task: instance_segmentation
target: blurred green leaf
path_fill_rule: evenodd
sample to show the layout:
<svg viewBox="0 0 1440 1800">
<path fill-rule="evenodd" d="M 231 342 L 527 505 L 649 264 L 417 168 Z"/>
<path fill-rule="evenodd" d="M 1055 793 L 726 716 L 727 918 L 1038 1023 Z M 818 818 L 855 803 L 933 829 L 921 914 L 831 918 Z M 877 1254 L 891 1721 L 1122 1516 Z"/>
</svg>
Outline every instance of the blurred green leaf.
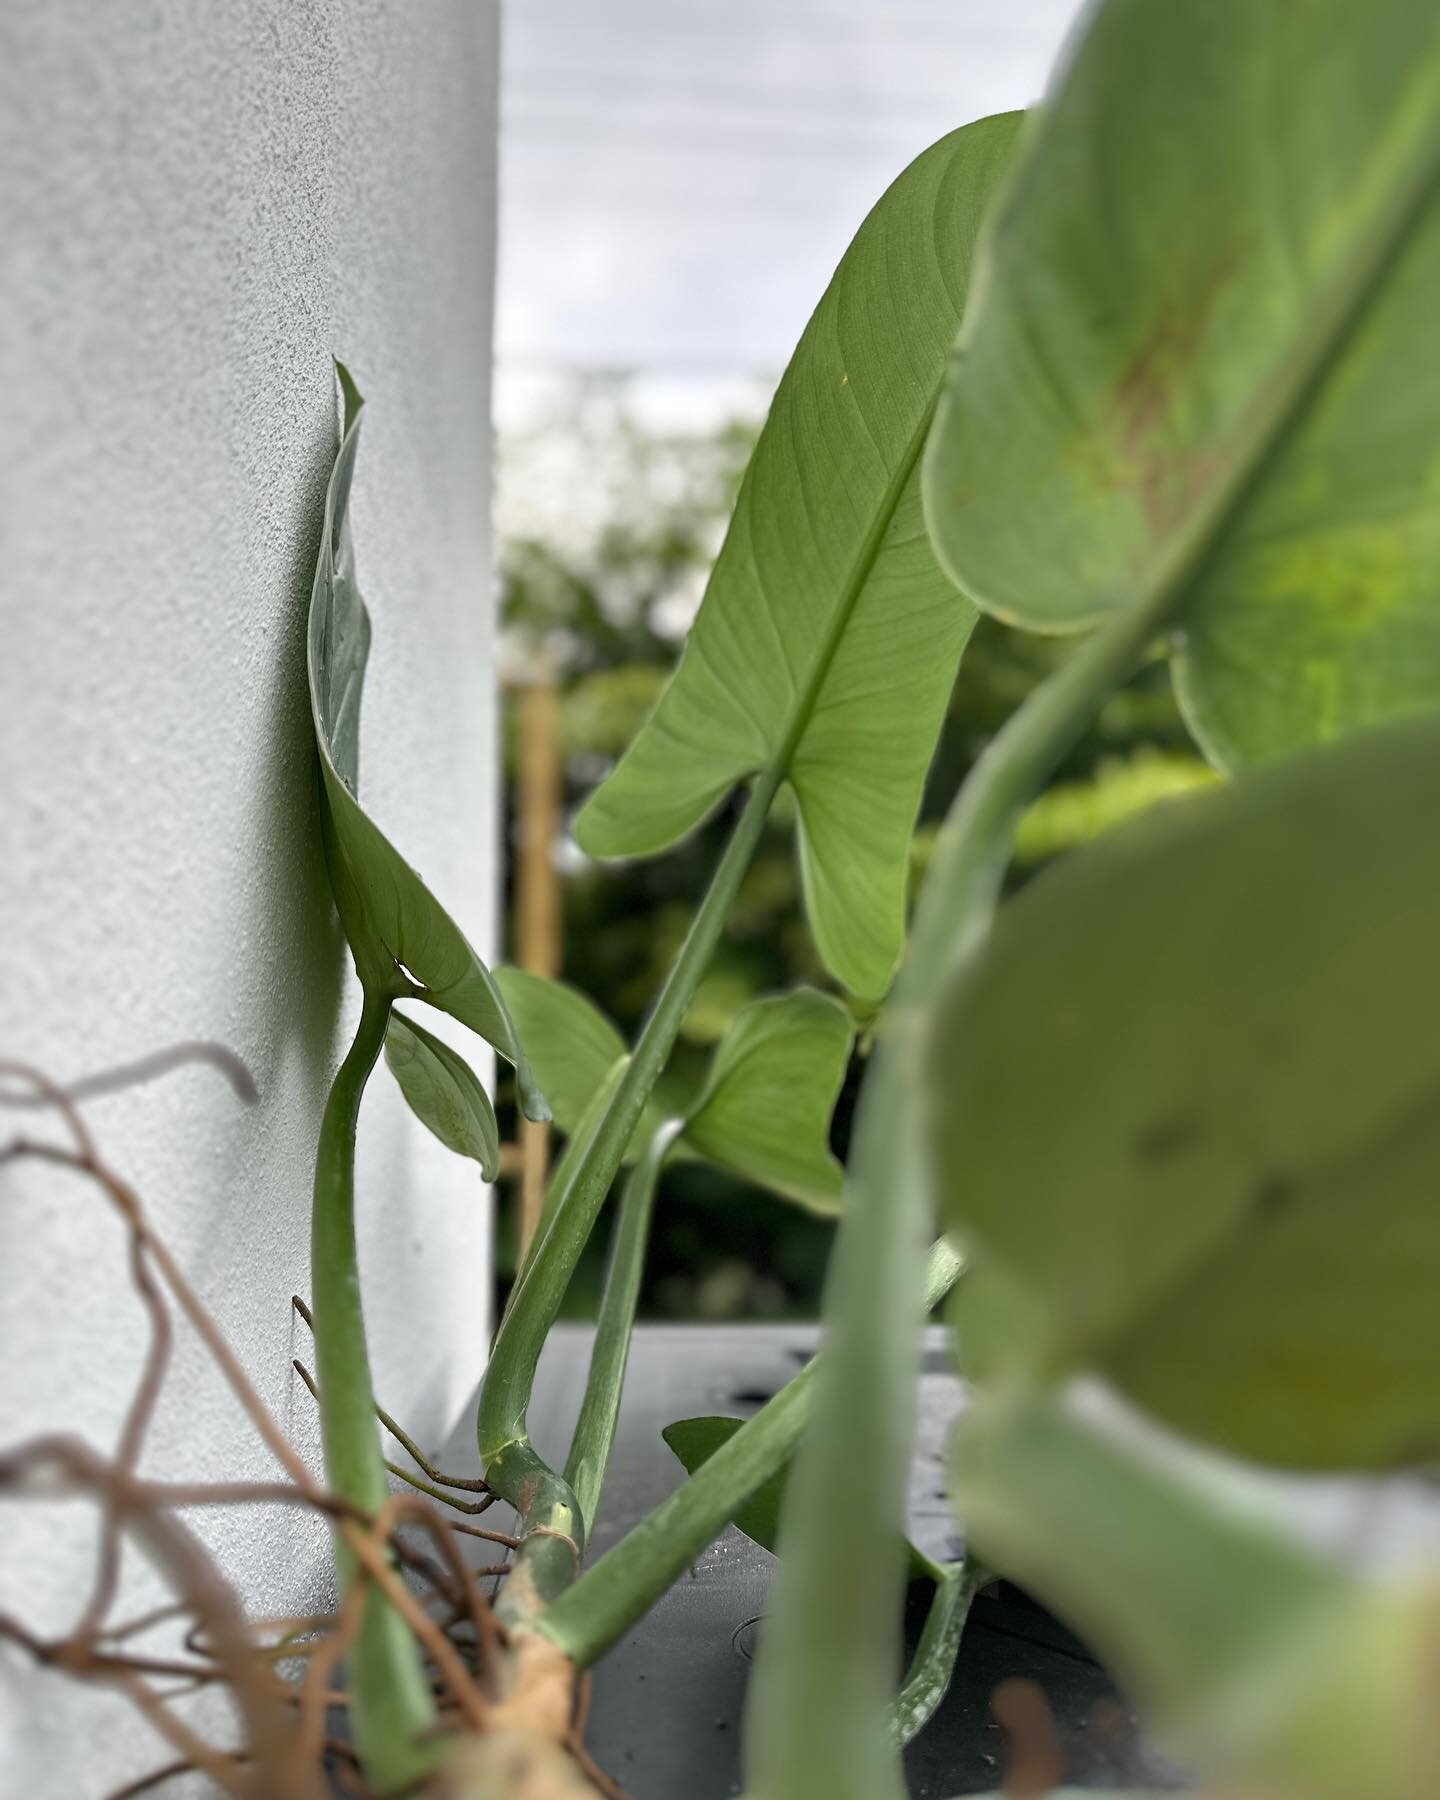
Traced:
<svg viewBox="0 0 1440 1800">
<path fill-rule="evenodd" d="M 1213 785 L 1216 775 L 1199 757 L 1144 747 L 1128 759 L 1110 758 L 1103 760 L 1088 780 L 1055 784 L 1033 802 L 1020 821 L 1015 838 L 1015 860 L 1022 865 L 1043 862 L 1090 841 L 1106 831 L 1156 805 Z"/>
<path fill-rule="evenodd" d="M 1440 1446 L 1440 1335 L 1434 1327 L 1440 1256 L 1433 1197 L 1440 1166 L 1440 963 L 1433 946 L 1440 901 L 1440 838 L 1429 824 L 1440 787 L 1440 721 L 1427 720 L 1361 735 L 1141 819 L 1067 859 L 1002 908 L 988 946 L 941 999 L 931 1071 L 937 1167 L 946 1219 L 980 1267 L 1034 1296 L 1009 1354 L 1032 1369 L 1047 1313 L 1056 1362 L 1098 1366 L 1168 1422 L 1261 1460 L 1307 1467 L 1376 1466 L 1432 1458 Z M 977 1333 L 991 1369 L 1006 1358 L 1006 1305 L 970 1319 L 962 1282 L 956 1329 Z"/>
<path fill-rule="evenodd" d="M 385 1043 L 385 1059 L 412 1111 L 442 1143 L 454 1152 L 479 1162 L 483 1179 L 490 1183 L 498 1178 L 500 1153 L 498 1128 L 493 1108 L 483 1086 L 468 1065 L 451 1047 L 394 1010 L 388 1021 Z"/>
<path fill-rule="evenodd" d="M 803 988 L 786 995 L 755 1001 L 738 1013 L 715 1053 L 705 1087 L 685 1124 L 684 1141 L 691 1150 L 817 1212 L 837 1212 L 844 1183 L 843 1169 L 828 1147 L 830 1120 L 847 1067 L 853 1040 L 853 1024 L 844 1006 L 815 990 Z"/>
<path fill-rule="evenodd" d="M 1426 1582 L 1373 1583 L 1300 1547 L 1279 1503 L 1225 1465 L 1113 1421 L 1080 1415 L 1051 1390 L 1004 1402 L 982 1401 L 962 1415 L 951 1448 L 951 1497 L 971 1539 L 988 1564 L 1044 1600 L 1074 1627 L 1142 1706 L 1175 1755 L 1204 1776 L 1219 1776 L 1227 1793 L 1268 1794 L 1291 1800 L 1419 1800 L 1440 1790 L 1440 1754 L 1435 1733 L 1431 1650 L 1440 1626 L 1440 1595 Z"/>
<path fill-rule="evenodd" d="M 549 1118 L 548 1106 L 534 1083 L 502 998 L 489 973 L 452 919 L 361 807 L 357 799 L 359 714 L 370 641 L 370 623 L 357 586 L 348 513 L 363 403 L 346 369 L 336 364 L 343 404 L 343 434 L 327 493 L 324 525 L 308 619 L 307 660 L 312 715 L 321 764 L 326 855 L 335 902 L 363 984 L 374 993 L 419 998 L 448 1012 L 482 1036 L 514 1065 L 522 1105 L 530 1118 Z"/>
<path fill-rule="evenodd" d="M 1432 347 L 1440 294 L 1440 11 L 1428 0 L 1374 0 L 1360 32 L 1348 0 L 1281 7 L 1244 0 L 1111 0 L 1099 7 L 1034 130 L 986 235 L 981 277 L 926 463 L 927 515 L 944 563 L 984 608 L 1039 630 L 1074 630 L 1177 585 L 1190 586 L 1176 669 L 1181 703 L 1212 761 L 1236 768 L 1440 701 L 1440 376 Z"/>
<path fill-rule="evenodd" d="M 941 140 L 900 176 L 863 224 L 804 334 L 775 399 L 679 667 L 645 728 L 578 817 L 577 837 L 589 854 L 611 857 L 654 854 L 686 835 L 736 785 L 764 767 L 786 770 L 799 800 L 801 857 L 810 924 L 827 965 L 853 991 L 872 998 L 885 990 L 902 945 L 907 851 L 926 771 L 974 611 L 939 570 L 927 545 L 920 513 L 918 460 L 963 304 L 972 247 L 981 212 L 1007 161 L 1019 120 L 1009 116 L 980 122 Z"/>
</svg>

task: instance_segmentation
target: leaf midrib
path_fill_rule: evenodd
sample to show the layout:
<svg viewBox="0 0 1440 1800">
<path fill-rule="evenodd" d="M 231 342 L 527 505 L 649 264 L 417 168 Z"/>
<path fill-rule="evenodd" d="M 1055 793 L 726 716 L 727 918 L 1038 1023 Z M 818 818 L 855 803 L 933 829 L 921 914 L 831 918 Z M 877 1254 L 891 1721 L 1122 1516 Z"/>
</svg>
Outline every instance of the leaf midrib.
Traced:
<svg viewBox="0 0 1440 1800">
<path fill-rule="evenodd" d="M 855 607 L 874 568 L 887 531 L 924 448 L 944 380 L 943 368 L 914 432 L 887 485 L 875 515 L 860 546 L 816 661 L 797 702 L 794 716 L 778 752 L 766 767 L 787 776 Z"/>
</svg>

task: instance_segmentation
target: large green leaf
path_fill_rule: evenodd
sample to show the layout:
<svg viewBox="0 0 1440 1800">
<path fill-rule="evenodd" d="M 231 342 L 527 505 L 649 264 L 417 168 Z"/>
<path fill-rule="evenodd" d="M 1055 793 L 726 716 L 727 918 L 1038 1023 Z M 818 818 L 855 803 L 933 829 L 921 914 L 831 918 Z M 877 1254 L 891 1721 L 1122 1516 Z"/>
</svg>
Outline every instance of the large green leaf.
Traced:
<svg viewBox="0 0 1440 1800">
<path fill-rule="evenodd" d="M 924 780 L 960 654 L 976 615 L 935 563 L 921 519 L 917 464 L 964 303 L 976 226 L 1009 156 L 1019 119 L 1014 114 L 969 125 L 930 148 L 897 179 L 861 227 L 804 334 L 774 400 L 681 663 L 645 728 L 578 817 L 576 836 L 590 854 L 608 857 L 653 854 L 685 835 L 737 784 L 762 768 L 781 767 L 797 793 L 805 904 L 816 941 L 830 969 L 856 993 L 875 998 L 886 988 L 902 943 L 908 848 Z"/>
<path fill-rule="evenodd" d="M 392 1010 L 386 1029 L 385 1059 L 412 1111 L 447 1148 L 479 1163 L 484 1181 L 493 1182 L 498 1178 L 500 1161 L 499 1129 L 489 1097 L 473 1071 L 452 1048 L 413 1021 Z"/>
<path fill-rule="evenodd" d="M 1099 8 L 992 219 L 979 282 L 926 462 L 926 512 L 944 563 L 983 607 L 1038 630 L 1074 630 L 1165 589 L 1186 593 L 1176 679 L 1189 720 L 1214 761 L 1232 767 L 1434 705 L 1440 697 L 1440 361 L 1433 352 L 1440 293 L 1440 11 L 1431 0 L 1373 0 L 1360 26 L 1348 0 L 1110 0 Z"/>
<path fill-rule="evenodd" d="M 322 538 L 309 612 L 307 648 L 311 707 L 322 772 L 326 852 L 333 893 L 362 983 L 372 991 L 421 999 L 459 1018 L 514 1064 L 524 1111 L 533 1118 L 548 1118 L 548 1108 L 531 1075 L 503 999 L 490 974 L 453 920 L 361 807 L 357 798 L 359 713 L 370 638 L 369 620 L 357 585 L 348 511 L 364 403 L 346 369 L 336 364 L 343 404 L 342 438 L 328 487 Z"/>
<path fill-rule="evenodd" d="M 1226 1465 L 1102 1417 L 1082 1416 L 1051 1391 L 1004 1401 L 982 1401 L 961 1417 L 951 1448 L 951 1496 L 968 1533 L 990 1566 L 1021 1583 L 1080 1632 L 1133 1694 L 1173 1753 L 1201 1775 L 1220 1777 L 1223 1793 L 1283 1796 L 1288 1800 L 1419 1800 L 1440 1790 L 1440 1743 L 1435 1734 L 1430 1651 L 1440 1619 L 1440 1594 L 1425 1579 L 1375 1584 L 1300 1547 L 1276 1498 Z"/>
<path fill-rule="evenodd" d="M 945 1216 L 978 1267 L 975 1313 L 958 1296 L 957 1328 L 974 1335 L 982 1371 L 1078 1362 L 1103 1369 L 1167 1421 L 1248 1455 L 1296 1466 L 1365 1466 L 1432 1458 L 1440 1447 L 1440 1234 L 1434 1218 L 1440 1159 L 1440 971 L 1434 928 L 1440 913 L 1440 720 L 1373 731 L 1256 773 L 1234 787 L 1178 802 L 1075 854 L 1002 909 L 989 944 L 942 997 L 931 1072 L 936 1158 Z"/>
<path fill-rule="evenodd" d="M 685 1125 L 683 1141 L 687 1148 L 817 1212 L 837 1212 L 844 1183 L 843 1169 L 828 1147 L 830 1120 L 848 1064 L 853 1038 L 851 1015 L 837 1001 L 812 989 L 802 988 L 788 994 L 755 1001 L 738 1012 L 717 1049 L 705 1085 Z"/>
</svg>

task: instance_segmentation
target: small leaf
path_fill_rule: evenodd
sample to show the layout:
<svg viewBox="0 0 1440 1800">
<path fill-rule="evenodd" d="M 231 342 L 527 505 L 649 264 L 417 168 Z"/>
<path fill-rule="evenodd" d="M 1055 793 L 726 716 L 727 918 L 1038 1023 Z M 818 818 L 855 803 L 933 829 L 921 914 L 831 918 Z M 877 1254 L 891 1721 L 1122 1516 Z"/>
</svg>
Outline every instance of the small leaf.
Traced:
<svg viewBox="0 0 1440 1800">
<path fill-rule="evenodd" d="M 447 1148 L 479 1163 L 484 1181 L 493 1182 L 498 1178 L 500 1159 L 498 1126 L 490 1099 L 473 1071 L 451 1047 L 399 1013 L 392 1010 L 386 1032 L 385 1059 L 412 1111 Z"/>
<path fill-rule="evenodd" d="M 1428 0 L 1372 0 L 1360 32 L 1351 1 L 1111 0 L 1098 8 L 1029 138 L 1012 183 L 989 221 L 975 293 L 925 464 L 927 518 L 944 564 L 986 610 L 1036 630 L 1075 630 L 1164 592 L 1186 592 L 1176 683 L 1186 715 L 1213 761 L 1232 769 L 1440 703 L 1440 382 L 1433 341 L 1440 296 L 1440 11 Z"/>
<path fill-rule="evenodd" d="M 326 855 L 337 908 L 363 984 L 372 991 L 421 999 L 448 1012 L 482 1036 L 515 1066 L 522 1106 L 529 1118 L 548 1119 L 548 1106 L 532 1078 L 503 999 L 490 974 L 450 916 L 360 806 L 357 797 L 359 715 L 370 636 L 369 621 L 356 582 L 348 513 L 363 404 L 347 370 L 336 364 L 343 405 L 342 437 L 327 491 L 324 526 L 309 612 L 307 655 L 312 715 L 322 769 Z"/>
<path fill-rule="evenodd" d="M 1440 782 L 1440 720 L 1426 720 L 1357 736 L 1140 820 L 1074 854 L 1003 907 L 987 947 L 941 998 L 930 1065 L 937 1168 L 945 1219 L 990 1282 L 990 1301 L 971 1319 L 963 1281 L 956 1300 L 957 1331 L 980 1344 L 988 1373 L 1081 1363 L 1102 1370 L 1169 1423 L 1251 1457 L 1302 1467 L 1375 1467 L 1433 1459 L 1440 1446 L 1440 1241 L 1433 1201 L 1440 1164 L 1440 963 L 1433 946 L 1440 901 L 1440 837 L 1430 826 Z M 1031 1295 L 1018 1336 L 1008 1335 L 994 1283 Z"/>
<path fill-rule="evenodd" d="M 733 1418 L 716 1416 L 678 1420 L 662 1430 L 663 1439 L 689 1474 L 693 1474 L 721 1445 L 729 1440 L 745 1421 Z M 774 1553 L 778 1536 L 780 1507 L 789 1466 L 788 1461 L 757 1489 L 735 1514 L 733 1521 L 742 1532 L 767 1551 Z"/>
<path fill-rule="evenodd" d="M 919 456 L 963 307 L 977 225 L 1010 155 L 1018 114 L 973 123 L 940 141 L 903 172 L 863 223 L 806 330 L 777 393 L 677 673 L 618 767 L 581 810 L 575 831 L 587 853 L 609 857 L 654 854 L 688 833 L 737 785 L 761 769 L 780 767 L 796 793 L 806 910 L 818 947 L 835 976 L 860 995 L 878 998 L 888 983 L 902 944 L 908 850 L 927 767 L 975 612 L 940 570 L 924 536 L 918 482 Z"/>
<path fill-rule="evenodd" d="M 844 1172 L 828 1147 L 830 1119 L 847 1067 L 854 1036 L 851 1017 L 841 1004 L 813 989 L 802 988 L 786 995 L 758 1000 L 739 1011 L 717 1049 L 705 1086 L 686 1123 L 683 1141 L 692 1151 L 823 1214 L 838 1211 Z"/>
<path fill-rule="evenodd" d="M 694 1474 L 746 1421 L 724 1416 L 709 1416 L 679 1420 L 663 1428 L 662 1437 L 689 1474 Z M 791 1465 L 789 1458 L 749 1498 L 736 1512 L 732 1521 L 740 1531 L 772 1554 L 776 1553 L 782 1500 Z M 950 1578 L 951 1571 L 937 1564 L 907 1540 L 910 1579 L 939 1582 Z"/>
<path fill-rule="evenodd" d="M 610 1078 L 617 1062 L 628 1057 L 628 1048 L 619 1031 L 591 1000 L 570 984 L 505 965 L 495 970 L 495 978 L 560 1130 L 573 1137 L 594 1096 Z M 653 1098 L 643 1113 L 626 1153 L 631 1162 L 665 1121 L 666 1113 Z"/>
</svg>

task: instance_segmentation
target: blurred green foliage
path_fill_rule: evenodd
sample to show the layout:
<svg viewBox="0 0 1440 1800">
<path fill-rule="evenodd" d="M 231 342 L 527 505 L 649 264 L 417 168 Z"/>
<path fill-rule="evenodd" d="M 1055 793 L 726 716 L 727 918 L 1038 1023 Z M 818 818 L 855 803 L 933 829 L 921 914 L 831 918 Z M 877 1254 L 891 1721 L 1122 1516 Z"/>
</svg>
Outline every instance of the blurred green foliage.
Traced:
<svg viewBox="0 0 1440 1800">
<path fill-rule="evenodd" d="M 760 420 L 733 417 L 711 432 L 647 427 L 621 386 L 580 386 L 542 428 L 502 446 L 501 584 L 503 633 L 508 660 L 519 672 L 545 671 L 557 684 L 567 815 L 618 757 L 658 697 L 699 600 Z M 815 1313 L 832 1226 L 714 1169 L 696 1163 L 666 1170 L 641 1302 L 642 1314 L 663 1318 L 784 1317 Z M 669 966 L 735 816 L 732 803 L 668 856 L 625 864 L 593 865 L 568 838 L 556 847 L 565 893 L 564 972 L 632 1037 Z M 1022 824 L 1014 880 L 1022 883 L 1052 858 L 1138 810 L 1211 780 L 1179 719 L 1164 658 L 1158 654 L 1105 708 Z M 803 923 L 790 806 L 778 804 L 736 906 L 723 944 L 691 1007 L 668 1084 L 675 1093 L 692 1084 L 735 1011 L 753 996 L 805 981 L 831 988 Z M 941 816 L 974 760 L 1012 711 L 1069 652 L 1076 639 L 1034 637 L 982 619 L 966 652 L 927 788 L 914 855 L 919 872 Z M 601 1229 L 576 1275 L 566 1307 L 571 1316 L 592 1316 L 603 1277 L 606 1232 Z M 505 746 L 508 823 L 513 843 L 518 707 L 507 705 Z M 513 1208 L 503 1206 L 496 1254 L 502 1289 L 514 1270 Z M 854 1066 L 836 1112 L 834 1143 L 843 1157 L 858 1070 Z M 569 478 L 583 469 L 585 507 L 576 506 Z"/>
</svg>

